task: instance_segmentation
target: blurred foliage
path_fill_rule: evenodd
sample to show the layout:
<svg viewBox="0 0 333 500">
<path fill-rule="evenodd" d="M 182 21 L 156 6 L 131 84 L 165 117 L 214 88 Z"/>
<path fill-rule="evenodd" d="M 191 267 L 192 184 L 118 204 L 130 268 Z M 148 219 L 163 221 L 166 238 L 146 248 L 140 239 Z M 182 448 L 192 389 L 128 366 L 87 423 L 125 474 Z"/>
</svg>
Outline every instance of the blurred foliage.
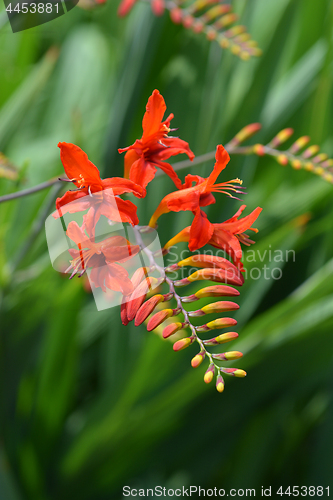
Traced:
<svg viewBox="0 0 333 500">
<path fill-rule="evenodd" d="M 247 188 L 247 211 L 263 206 L 256 242 L 257 262 L 245 261 L 248 271 L 262 265 L 283 270 L 281 280 L 249 277 L 240 294 L 239 337 L 232 347 L 247 354 L 237 365 L 249 371 L 247 379 L 228 379 L 224 395 L 203 383 L 203 370 L 189 367 L 193 349 L 174 353 L 169 343 L 135 325 L 121 326 L 118 308 L 97 312 L 92 296 L 86 292 L 79 278 L 70 282 L 51 268 L 42 223 L 56 192 L 42 192 L 0 205 L 0 269 L 1 387 L 0 498 L 6 500 L 106 500 L 122 497 L 122 487 L 187 486 L 238 488 L 332 484 L 333 442 L 332 422 L 333 412 L 333 209 L 332 186 L 308 173 L 277 165 L 274 159 L 234 156 L 222 178 L 242 177 Z M 283 127 L 293 127 L 297 136 L 308 135 L 331 157 L 333 153 L 332 106 L 332 2 L 328 0 L 234 0 L 234 8 L 263 51 L 263 57 L 245 62 L 174 23 L 166 16 L 155 18 L 147 4 L 137 4 L 127 19 L 116 18 L 117 2 L 112 0 L 94 11 L 75 10 L 45 25 L 13 35 L 7 23 L 0 30 L 0 150 L 19 171 L 18 178 L 0 178 L 0 195 L 37 184 L 62 173 L 57 141 L 74 142 L 84 149 L 105 176 L 122 175 L 122 158 L 116 151 L 141 136 L 141 121 L 146 102 L 154 87 L 161 91 L 182 137 L 197 155 L 213 150 L 217 143 L 227 143 L 245 124 L 260 121 L 264 126 L 256 140 L 264 144 Z M 168 179 L 158 177 L 139 208 L 140 223 L 147 223 L 161 196 L 172 186 Z M 167 214 L 160 219 L 159 232 L 163 244 L 191 220 L 190 214 Z M 209 208 L 210 221 L 219 222 L 233 214 L 240 203 L 219 197 L 216 205 Z M 269 250 L 295 250 L 295 258 L 285 262 L 269 262 Z M 195 168 L 202 175 L 208 175 L 211 163 Z"/>
</svg>

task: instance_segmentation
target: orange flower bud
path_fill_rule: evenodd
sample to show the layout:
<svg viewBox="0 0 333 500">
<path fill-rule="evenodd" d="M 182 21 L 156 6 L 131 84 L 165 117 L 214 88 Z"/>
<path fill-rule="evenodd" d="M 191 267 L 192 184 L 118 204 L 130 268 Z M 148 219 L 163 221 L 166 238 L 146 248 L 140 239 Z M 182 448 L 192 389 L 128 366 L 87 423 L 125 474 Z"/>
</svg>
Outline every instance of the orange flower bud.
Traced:
<svg viewBox="0 0 333 500">
<path fill-rule="evenodd" d="M 189 338 L 184 338 L 176 342 L 175 343 L 173 346 L 173 350 L 175 351 L 179 351 L 184 349 L 190 345 L 191 345 L 194 340 L 194 337 L 187 337 Z"/>
<path fill-rule="evenodd" d="M 237 322 L 235 319 L 226 317 L 227 318 L 219 318 L 215 320 L 208 323 L 207 322 L 207 327 L 210 329 L 217 329 L 229 327 L 233 326 L 237 324 Z"/>
<path fill-rule="evenodd" d="M 276 157 L 277 160 L 280 165 L 284 166 L 288 165 L 289 161 L 288 157 L 286 155 L 282 154 Z"/>
<path fill-rule="evenodd" d="M 242 378 L 246 376 L 248 374 L 243 370 L 235 368 L 221 368 L 221 371 L 227 374 L 237 377 Z"/>
<path fill-rule="evenodd" d="M 294 131 L 292 128 L 286 128 L 279 132 L 272 140 L 269 144 L 268 146 L 275 148 L 285 142 L 293 135 Z"/>
<path fill-rule="evenodd" d="M 173 316 L 174 314 L 174 310 L 172 309 L 165 309 L 163 310 L 158 312 L 152 316 L 148 322 L 147 327 L 147 331 L 151 331 L 158 327 L 161 324 L 168 318 Z"/>
<path fill-rule="evenodd" d="M 238 146 L 240 144 L 251 137 L 253 135 L 258 132 L 261 128 L 261 124 L 259 123 L 253 123 L 248 125 L 239 131 L 233 139 L 229 142 L 229 146 L 234 147 Z"/>
<path fill-rule="evenodd" d="M 206 36 L 209 41 L 212 41 L 216 39 L 217 35 L 217 31 L 213 28 L 209 26 L 207 29 L 207 31 Z"/>
<path fill-rule="evenodd" d="M 163 331 L 163 338 L 165 338 L 165 339 L 169 337 L 184 327 L 183 323 L 179 322 L 174 322 L 176 323 L 172 323 L 166 326 Z"/>
<path fill-rule="evenodd" d="M 306 149 L 302 155 L 303 158 L 307 159 L 313 156 L 318 153 L 320 149 L 318 145 L 312 145 Z"/>
<path fill-rule="evenodd" d="M 179 8 L 176 7 L 170 10 L 170 16 L 172 21 L 176 24 L 180 24 L 182 20 L 183 14 L 182 10 Z"/>
<path fill-rule="evenodd" d="M 202 362 L 205 356 L 205 352 L 202 352 L 198 354 L 193 358 L 192 358 L 191 362 L 191 366 L 194 368 L 198 367 Z"/>
<path fill-rule="evenodd" d="M 219 4 L 209 9 L 203 16 L 205 20 L 210 21 L 211 21 L 224 14 L 231 10 L 229 5 L 225 5 Z M 228 16 L 224 16 L 222 17 L 226 17 Z"/>
<path fill-rule="evenodd" d="M 224 381 L 220 373 L 217 377 L 216 384 L 216 388 L 218 392 L 222 393 L 224 390 Z"/>
<path fill-rule="evenodd" d="M 307 145 L 310 140 L 310 137 L 308 136 L 302 136 L 291 146 L 290 151 L 292 154 L 296 154 L 297 153 Z"/>
<path fill-rule="evenodd" d="M 157 305 L 165 300 L 163 295 L 159 294 L 158 294 L 152 297 L 151 297 L 151 298 L 141 305 L 136 314 L 135 319 L 135 326 L 138 326 L 142 324 L 146 319 L 154 310 Z"/>
<path fill-rule="evenodd" d="M 229 361 L 230 360 L 235 360 L 241 358 L 243 355 L 244 354 L 238 351 L 230 351 L 224 353 L 214 354 L 212 355 L 214 359 Z"/>
<path fill-rule="evenodd" d="M 218 282 L 227 283 L 238 286 L 243 286 L 241 285 L 245 282 L 238 272 L 236 276 L 233 272 L 229 273 L 222 269 L 214 268 L 204 268 L 206 269 L 201 269 L 193 273 L 189 276 L 183 280 L 175 281 L 175 286 L 181 286 L 187 284 L 189 284 L 184 281 L 192 282 L 200 280 L 206 280 Z"/>
<path fill-rule="evenodd" d="M 215 368 L 214 364 L 210 364 L 210 365 L 206 372 L 205 373 L 204 378 L 204 382 L 208 384 L 209 383 L 211 382 L 214 376 L 215 372 Z"/>
<path fill-rule="evenodd" d="M 228 286 L 222 285 L 214 285 L 216 286 L 211 286 L 201 289 L 194 294 L 197 298 L 212 297 L 227 296 L 225 297 L 232 296 L 237 296 L 241 293 L 236 289 Z"/>
<path fill-rule="evenodd" d="M 300 169 L 301 169 L 302 165 L 301 161 L 297 159 L 295 161 L 294 159 L 291 163 L 292 167 L 297 170 Z"/>
<path fill-rule="evenodd" d="M 312 159 L 312 162 L 316 164 L 319 163 L 323 162 L 328 159 L 328 155 L 324 153 L 321 153 L 317 155 Z"/>
<path fill-rule="evenodd" d="M 265 147 L 261 144 L 257 144 L 253 146 L 253 152 L 259 156 L 264 156 L 265 154 Z"/>
<path fill-rule="evenodd" d="M 233 13 L 229 13 L 229 14 L 224 15 L 217 20 L 214 24 L 214 25 L 217 29 L 224 28 L 231 25 L 232 24 L 237 21 L 238 18 L 237 14 Z M 235 34 L 238 34 L 242 31 L 237 31 L 237 29 Z M 242 26 L 236 26 L 238 27 L 234 27 L 239 29 Z M 225 31 L 224 36 L 228 36 Z M 231 36 L 233 35 L 228 35 Z"/>
<path fill-rule="evenodd" d="M 148 277 L 140 283 L 140 284 L 134 291 L 130 297 L 127 306 L 127 316 L 130 322 L 132 321 L 136 315 L 140 307 L 143 303 L 145 299 L 147 294 L 152 288 L 152 286 L 156 286 L 164 280 L 162 279 L 158 279 L 154 277 Z"/>
<path fill-rule="evenodd" d="M 325 168 L 329 167 L 333 167 L 333 160 L 331 159 L 329 159 L 327 160 L 322 163 L 322 167 Z"/>
<path fill-rule="evenodd" d="M 213 303 L 205 306 L 201 308 L 201 312 L 202 311 L 206 314 L 223 312 L 228 311 L 238 310 L 239 309 L 239 305 L 233 302 L 227 301 L 220 301 Z"/>
</svg>

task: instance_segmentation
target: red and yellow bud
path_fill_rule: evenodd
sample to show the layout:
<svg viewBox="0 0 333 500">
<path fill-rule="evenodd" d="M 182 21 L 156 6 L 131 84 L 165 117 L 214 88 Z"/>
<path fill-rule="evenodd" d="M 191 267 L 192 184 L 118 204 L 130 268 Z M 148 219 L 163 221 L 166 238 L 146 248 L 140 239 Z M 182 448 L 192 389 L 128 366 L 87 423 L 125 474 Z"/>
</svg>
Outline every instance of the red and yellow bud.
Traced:
<svg viewBox="0 0 333 500">
<path fill-rule="evenodd" d="M 217 30 L 216 30 L 210 26 L 208 26 L 207 29 L 206 36 L 209 41 L 212 41 L 216 39 L 217 35 Z"/>
<path fill-rule="evenodd" d="M 231 147 L 235 147 L 237 146 L 248 139 L 256 133 L 261 129 L 261 124 L 259 123 L 253 123 L 246 126 L 238 132 L 234 138 L 229 142 L 229 146 Z"/>
<path fill-rule="evenodd" d="M 238 351 L 230 351 L 228 352 L 216 354 L 212 354 L 212 357 L 215 359 L 227 361 L 232 360 L 240 359 L 243 355 L 244 354 Z"/>
<path fill-rule="evenodd" d="M 284 166 L 288 165 L 289 161 L 288 157 L 286 155 L 282 154 L 276 157 L 277 161 L 280 165 Z"/>
<path fill-rule="evenodd" d="M 205 373 L 204 378 L 204 382 L 208 384 L 209 383 L 211 382 L 214 376 L 215 372 L 215 366 L 214 364 L 210 364 L 206 372 Z"/>
<path fill-rule="evenodd" d="M 224 382 L 223 378 L 220 373 L 217 377 L 216 384 L 216 388 L 218 392 L 222 393 L 224 390 Z"/>
<path fill-rule="evenodd" d="M 207 268 L 196 271 L 186 278 L 179 280 L 175 281 L 174 285 L 178 287 L 187 285 L 192 282 L 202 280 L 212 281 L 217 282 L 227 283 L 238 286 L 242 286 L 244 282 L 243 277 L 238 273 L 236 276 L 233 272 L 229 272 L 229 273 L 222 269 L 216 268 Z"/>
<path fill-rule="evenodd" d="M 201 312 L 202 311 L 206 314 L 223 312 L 230 311 L 238 310 L 239 309 L 239 305 L 233 302 L 227 301 L 220 301 L 213 303 L 205 306 L 201 308 Z"/>
<path fill-rule="evenodd" d="M 293 135 L 294 131 L 292 128 L 287 128 L 285 129 L 284 129 L 277 134 L 268 145 L 269 146 L 275 148 L 279 146 L 285 142 Z"/>
<path fill-rule="evenodd" d="M 146 297 L 148 292 L 152 289 L 153 285 L 155 287 L 164 280 L 153 277 L 149 277 L 144 279 L 131 295 L 127 305 L 127 316 L 129 321 L 132 321 L 135 317 L 140 307 L 143 303 Z"/>
<path fill-rule="evenodd" d="M 305 170 L 312 172 L 314 169 L 315 168 L 313 164 L 311 163 L 313 162 L 309 162 L 305 163 L 305 167 L 304 165 Z"/>
<path fill-rule="evenodd" d="M 172 309 L 165 309 L 163 310 L 158 312 L 151 317 L 148 322 L 147 327 L 147 331 L 151 331 L 158 327 L 161 324 L 168 318 L 169 318 L 175 315 L 175 311 L 177 313 L 179 312 Z"/>
<path fill-rule="evenodd" d="M 238 17 L 235 13 L 231 13 L 224 15 L 217 20 L 214 24 L 214 27 L 218 29 L 227 27 L 228 26 L 229 26 L 237 21 Z M 238 31 L 236 34 L 237 34 L 240 32 Z M 226 33 L 223 34 L 226 36 Z"/>
<path fill-rule="evenodd" d="M 176 351 L 176 352 L 184 349 L 193 343 L 194 339 L 194 337 L 187 337 L 189 338 L 185 338 L 181 339 L 174 344 L 173 346 L 173 350 Z"/>
<path fill-rule="evenodd" d="M 310 137 L 308 136 L 302 136 L 292 145 L 289 151 L 293 154 L 296 154 L 308 144 L 310 140 Z"/>
<path fill-rule="evenodd" d="M 221 344 L 226 343 L 235 339 L 238 337 L 238 333 L 236 332 L 228 332 L 223 334 L 222 334 L 214 338 L 203 341 L 204 344 L 207 345 L 217 345 Z"/>
<path fill-rule="evenodd" d="M 294 169 L 298 170 L 302 168 L 302 162 L 300 160 L 296 159 L 292 161 L 291 160 L 291 164 Z"/>
<path fill-rule="evenodd" d="M 182 23 L 183 21 L 183 26 L 187 29 L 191 28 L 193 26 L 195 19 L 194 17 L 190 15 L 187 15 L 183 18 Z"/>
<path fill-rule="evenodd" d="M 241 378 L 245 377 L 248 374 L 243 370 L 235 368 L 221 368 L 221 370 L 223 373 L 231 375 L 236 377 Z"/>
<path fill-rule="evenodd" d="M 205 356 L 205 352 L 203 351 L 192 358 L 191 362 L 191 366 L 194 368 L 198 367 L 202 362 Z"/>
<path fill-rule="evenodd" d="M 135 319 L 135 326 L 137 326 L 141 325 L 154 310 L 157 305 L 165 300 L 164 296 L 160 294 L 157 294 L 149 299 L 144 303 L 141 305 L 136 314 Z"/>
<path fill-rule="evenodd" d="M 217 268 L 225 270 L 231 272 L 237 276 L 241 276 L 239 269 L 232 263 L 228 260 L 224 258 L 218 256 L 201 254 L 195 254 L 167 268 L 171 271 L 187 266 L 191 266 L 201 268 Z"/>
<path fill-rule="evenodd" d="M 230 5 L 227 5 L 219 4 L 209 9 L 203 16 L 203 18 L 207 21 L 212 21 L 218 17 L 230 11 Z M 222 16 L 225 17 L 227 16 Z"/>
<path fill-rule="evenodd" d="M 264 156 L 265 154 L 265 146 L 264 146 L 261 144 L 255 144 L 253 147 L 253 152 L 259 156 Z"/>
<path fill-rule="evenodd" d="M 328 159 L 328 155 L 324 153 L 319 153 L 321 154 L 316 155 L 312 160 L 313 163 L 318 164 L 316 163 L 321 163 Z"/>
<path fill-rule="evenodd" d="M 320 148 L 318 145 L 312 145 L 306 149 L 302 155 L 303 158 L 307 159 L 315 155 L 319 152 Z"/>
<path fill-rule="evenodd" d="M 183 328 L 184 324 L 180 322 L 174 322 L 176 323 L 172 323 L 166 326 L 163 331 L 163 338 L 165 339 L 169 337 L 177 332 Z"/>
<path fill-rule="evenodd" d="M 230 318 L 226 317 L 227 318 L 219 318 L 210 322 L 206 325 L 210 330 L 214 329 L 218 329 L 225 328 L 233 326 L 237 324 L 237 322 L 234 318 Z"/>
<path fill-rule="evenodd" d="M 182 22 L 183 12 L 180 8 L 176 7 L 170 10 L 170 15 L 171 19 L 175 24 L 179 24 Z"/>
<path fill-rule="evenodd" d="M 328 168 L 333 167 L 333 159 L 329 159 L 325 161 L 324 161 L 321 166 L 324 168 Z"/>
<path fill-rule="evenodd" d="M 229 286 L 223 285 L 215 285 L 213 286 L 206 287 L 202 289 L 201 289 L 194 294 L 198 299 L 206 297 L 218 297 L 227 296 L 225 297 L 232 296 L 236 296 L 240 295 L 240 292 L 236 289 Z"/>
</svg>

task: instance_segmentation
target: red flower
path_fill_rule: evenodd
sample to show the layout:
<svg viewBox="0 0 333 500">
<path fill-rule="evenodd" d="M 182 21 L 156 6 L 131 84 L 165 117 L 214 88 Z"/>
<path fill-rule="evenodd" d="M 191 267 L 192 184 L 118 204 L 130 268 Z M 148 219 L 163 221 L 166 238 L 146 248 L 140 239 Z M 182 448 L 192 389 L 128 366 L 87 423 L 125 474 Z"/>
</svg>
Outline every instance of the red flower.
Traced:
<svg viewBox="0 0 333 500">
<path fill-rule="evenodd" d="M 149 224 L 151 227 L 155 227 L 158 219 L 161 215 L 169 212 L 190 211 L 197 213 L 199 207 L 206 206 L 215 203 L 215 199 L 211 192 L 220 192 L 232 197 L 234 197 L 229 191 L 236 193 L 241 193 L 242 191 L 236 188 L 234 184 L 242 184 L 242 180 L 236 179 L 222 183 L 215 184 L 217 178 L 220 173 L 226 166 L 230 159 L 229 155 L 222 145 L 218 145 L 216 152 L 216 162 L 213 170 L 209 177 L 206 179 L 196 175 L 190 175 L 186 176 L 185 183 L 180 191 L 173 192 L 164 197 L 152 217 Z M 193 181 L 197 184 L 192 186 Z M 200 222 L 207 225 L 204 221 Z"/>
<path fill-rule="evenodd" d="M 240 243 L 247 245 L 254 243 L 244 232 L 247 230 L 258 231 L 257 229 L 251 227 L 259 215 L 262 210 L 259 206 L 250 214 L 238 220 L 238 218 L 247 206 L 243 204 L 232 218 L 222 223 L 217 223 L 213 224 L 208 221 L 206 214 L 199 209 L 197 211 L 192 225 L 187 227 L 179 233 L 166 244 L 164 248 L 167 249 L 176 244 L 182 241 L 189 242 L 189 250 L 194 251 L 202 247 L 207 243 L 217 248 L 224 250 L 232 259 L 235 264 L 240 270 L 244 270 L 241 260 L 242 256 L 242 251 Z"/>
<path fill-rule="evenodd" d="M 158 90 L 155 90 L 148 101 L 142 124 L 143 130 L 143 134 L 140 140 L 136 140 L 134 144 L 126 148 L 118 149 L 120 153 L 127 151 L 124 161 L 125 165 L 124 177 L 128 178 L 145 188 L 155 175 L 156 167 L 161 168 L 174 182 L 179 190 L 182 186 L 181 182 L 171 165 L 164 162 L 171 157 L 183 153 L 187 154 L 192 161 L 195 156 L 190 149 L 188 143 L 176 137 L 167 137 L 170 130 L 170 123 L 174 114 L 170 114 L 166 120 L 162 121 L 166 108 L 165 102 Z"/>
<path fill-rule="evenodd" d="M 68 226 L 66 233 L 71 240 L 75 242 L 79 249 L 68 249 L 72 258 L 71 265 L 67 271 L 74 269 L 70 278 L 79 272 L 79 277 L 86 271 L 88 267 L 92 269 L 89 277 L 91 282 L 94 283 L 95 287 L 99 287 L 105 292 L 107 288 L 114 291 L 118 291 L 126 295 L 133 291 L 133 285 L 128 276 L 128 272 L 118 264 L 131 258 L 140 251 L 139 245 L 131 245 L 127 239 L 121 236 L 112 236 L 98 243 L 93 242 L 86 234 L 83 228 L 78 226 L 75 221 L 71 221 Z"/>
<path fill-rule="evenodd" d="M 122 0 L 118 10 L 118 15 L 122 17 L 126 15 L 132 8 L 136 2 L 138 0 Z M 158 16 L 162 15 L 164 11 L 164 0 L 151 0 L 151 4 L 152 8 L 154 14 Z"/>
<path fill-rule="evenodd" d="M 114 221 L 121 222 L 128 222 L 135 226 L 139 222 L 136 213 L 137 207 L 131 202 L 127 200 L 122 200 L 118 195 L 131 192 L 137 197 L 141 197 L 145 194 L 143 188 L 129 180 L 117 177 L 101 179 L 98 169 L 93 163 L 89 161 L 87 154 L 74 144 L 62 142 L 58 144 L 61 151 L 60 155 L 64 168 L 66 174 L 69 180 L 74 183 L 78 190 L 68 191 L 60 198 L 56 199 L 56 205 L 57 211 L 54 215 L 55 219 L 66 213 L 75 213 L 79 211 L 83 211 L 89 208 L 94 208 L 90 213 L 90 218 L 94 218 L 94 225 L 101 214 Z"/>
</svg>

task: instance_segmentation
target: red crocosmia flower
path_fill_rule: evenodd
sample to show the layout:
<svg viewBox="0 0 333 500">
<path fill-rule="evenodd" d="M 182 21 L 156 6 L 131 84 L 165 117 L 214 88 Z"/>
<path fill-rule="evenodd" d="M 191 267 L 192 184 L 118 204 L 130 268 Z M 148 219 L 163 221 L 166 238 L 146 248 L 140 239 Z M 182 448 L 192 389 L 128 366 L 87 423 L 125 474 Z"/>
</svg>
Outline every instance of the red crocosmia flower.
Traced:
<svg viewBox="0 0 333 500">
<path fill-rule="evenodd" d="M 67 271 L 72 270 L 71 278 L 78 273 L 80 277 L 88 268 L 91 268 L 90 280 L 96 287 L 100 287 L 105 292 L 107 288 L 111 290 L 120 292 L 125 295 L 130 294 L 133 290 L 133 285 L 128 276 L 128 272 L 118 263 L 124 262 L 130 259 L 140 251 L 139 245 L 131 245 L 127 239 L 118 235 L 109 237 L 96 244 L 75 221 L 71 221 L 68 226 L 66 233 L 69 238 L 78 246 L 78 250 L 74 249 L 68 249 L 72 259 L 71 264 Z"/>
<path fill-rule="evenodd" d="M 166 244 L 164 248 L 167 249 L 176 244 L 183 241 L 189 242 L 189 250 L 194 251 L 208 243 L 217 248 L 224 250 L 232 259 L 235 265 L 242 271 L 244 271 L 243 264 L 241 263 L 242 251 L 240 243 L 247 245 L 254 243 L 244 232 L 250 230 L 257 232 L 258 230 L 251 227 L 259 215 L 262 210 L 259 206 L 250 214 L 238 220 L 238 218 L 247 206 L 243 204 L 232 218 L 222 223 L 210 223 L 207 218 L 206 214 L 199 210 L 196 214 L 192 225 L 187 227 L 179 233 Z"/>
<path fill-rule="evenodd" d="M 158 219 L 161 215 L 169 212 L 190 211 L 200 215 L 200 209 L 198 213 L 198 208 L 206 206 L 215 203 L 215 198 L 211 192 L 220 192 L 226 194 L 231 197 L 236 198 L 230 193 L 242 193 L 241 189 L 235 187 L 235 184 L 242 184 L 242 181 L 237 178 L 223 183 L 215 183 L 219 174 L 226 166 L 230 159 L 229 155 L 222 145 L 218 145 L 215 156 L 216 160 L 213 171 L 207 179 L 194 175 L 190 175 L 186 176 L 185 183 L 179 191 L 173 192 L 164 197 L 152 217 L 149 224 L 151 227 L 155 227 Z M 207 226 L 209 224 L 202 220 L 200 223 Z M 195 182 L 194 186 L 191 185 Z"/>
<path fill-rule="evenodd" d="M 132 8 L 136 2 L 138 0 L 122 0 L 118 10 L 118 15 L 122 17 L 126 15 Z M 151 0 L 151 4 L 152 8 L 154 14 L 158 16 L 162 15 L 164 11 L 164 0 Z"/>
<path fill-rule="evenodd" d="M 98 169 L 93 163 L 89 161 L 87 154 L 80 148 L 74 144 L 62 142 L 58 144 L 61 151 L 60 155 L 68 180 L 74 183 L 78 190 L 68 191 L 60 198 L 56 200 L 57 213 L 56 211 L 53 217 L 57 218 L 66 213 L 74 213 L 79 211 L 83 211 L 91 207 L 94 207 L 94 218 L 95 224 L 101 214 L 112 220 L 119 222 L 127 222 L 135 225 L 139 223 L 136 213 L 137 207 L 131 202 L 127 200 L 123 200 L 117 196 L 126 193 L 132 193 L 138 197 L 144 197 L 144 191 L 142 187 L 127 179 L 115 177 L 105 179 L 101 179 Z"/>
<path fill-rule="evenodd" d="M 126 152 L 124 161 L 125 167 L 124 177 L 129 179 L 145 188 L 154 177 L 156 172 L 156 166 L 162 169 L 173 181 L 178 189 L 181 189 L 182 183 L 171 165 L 164 161 L 171 157 L 183 153 L 187 154 L 192 161 L 195 156 L 190 149 L 188 143 L 176 137 L 170 137 L 167 135 L 170 131 L 170 123 L 174 115 L 170 114 L 166 120 L 162 121 L 166 108 L 164 99 L 157 89 L 155 90 L 148 101 L 142 124 L 143 130 L 143 134 L 140 140 L 136 140 L 134 144 L 126 148 L 119 149 L 119 153 Z"/>
</svg>

